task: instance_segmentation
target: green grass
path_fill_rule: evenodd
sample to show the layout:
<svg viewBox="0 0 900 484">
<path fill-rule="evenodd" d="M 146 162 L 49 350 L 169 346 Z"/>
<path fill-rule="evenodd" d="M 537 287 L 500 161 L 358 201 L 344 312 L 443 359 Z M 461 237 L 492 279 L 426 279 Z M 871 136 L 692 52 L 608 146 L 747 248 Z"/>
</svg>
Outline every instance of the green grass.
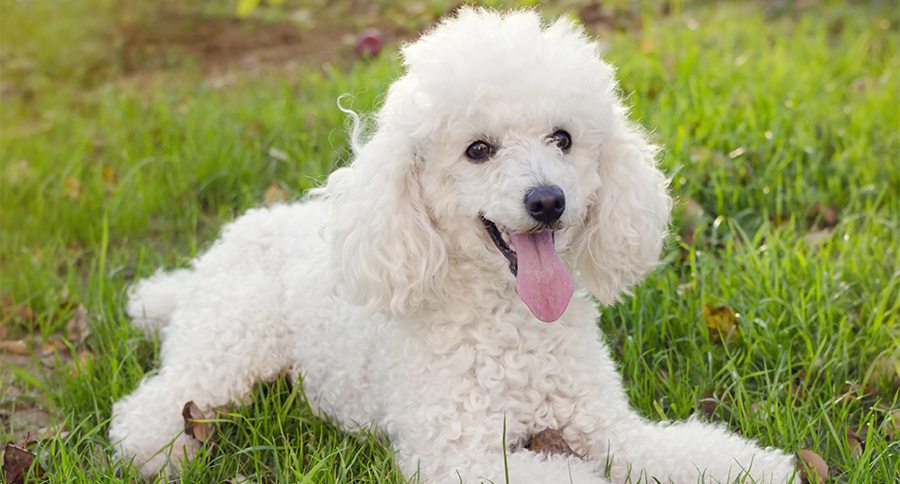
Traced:
<svg viewBox="0 0 900 484">
<path fill-rule="evenodd" d="M 609 35 L 608 59 L 615 64 L 634 117 L 653 131 L 679 204 L 662 266 L 623 303 L 605 309 L 600 323 L 621 366 L 633 405 L 651 419 L 681 419 L 700 411 L 704 399 L 708 416 L 768 446 L 815 449 L 831 465 L 833 482 L 890 482 L 900 471 L 900 443 L 888 414 L 900 406 L 896 369 L 880 369 L 900 361 L 900 59 L 897 9 L 888 3 L 845 6 L 830 2 L 807 9 L 732 5 L 686 6 L 669 16 L 644 15 L 640 30 Z M 158 348 L 129 327 L 122 308 L 127 283 L 160 267 L 182 265 L 214 239 L 221 224 L 262 201 L 267 187 L 276 183 L 296 199 L 348 156 L 344 120 L 335 103 L 339 94 L 353 93 L 352 107 L 370 112 L 400 67 L 393 55 L 367 62 L 250 72 L 223 86 L 189 67 L 117 82 L 88 81 L 72 59 L 64 58 L 31 11 L 4 1 L 3 50 L 25 35 L 9 26 L 35 27 L 34 42 L 21 47 L 34 57 L 32 67 L 3 64 L 3 79 L 19 89 L 3 95 L 0 116 L 0 284 L 8 339 L 47 340 L 62 332 L 77 303 L 87 306 L 92 332 L 85 346 L 95 357 L 73 375 L 67 368 L 42 372 L 5 365 L 3 371 L 26 395 L 0 397 L 1 409 L 43 403 L 67 433 L 33 443 L 52 482 L 128 481 L 135 471 L 115 463 L 105 436 L 112 402 L 131 391 L 154 365 Z M 221 414 L 216 444 L 184 469 L 184 482 L 220 482 L 239 475 L 281 482 L 402 482 L 387 448 L 373 436 L 348 436 L 312 414 L 299 388 L 280 382 L 259 385 L 249 402 Z M 727 345 L 711 340 L 702 315 L 704 304 L 733 307 L 742 335 Z M 59 31 L 74 45 L 101 38 L 105 29 L 86 24 Z M 848 427 L 865 437 L 865 449 L 856 456 L 846 436 Z M 13 411 L 10 428 L 0 430 L 0 440 L 8 440 L 19 424 Z M 35 317 L 22 317 L 9 308 L 18 304 L 30 307 Z M 693 239 L 684 238 L 686 225 L 694 229 Z"/>
</svg>

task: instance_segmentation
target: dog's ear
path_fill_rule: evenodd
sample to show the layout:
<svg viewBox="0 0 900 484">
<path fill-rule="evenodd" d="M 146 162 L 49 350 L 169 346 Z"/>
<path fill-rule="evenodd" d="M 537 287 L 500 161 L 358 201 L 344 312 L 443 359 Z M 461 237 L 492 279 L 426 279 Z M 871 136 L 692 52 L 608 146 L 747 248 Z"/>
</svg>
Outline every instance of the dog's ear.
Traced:
<svg viewBox="0 0 900 484">
<path fill-rule="evenodd" d="M 592 194 L 581 235 L 577 239 L 576 253 L 581 282 L 604 304 L 614 302 L 619 296 L 656 266 L 668 227 L 671 200 L 667 193 L 667 180 L 656 167 L 655 156 L 658 150 L 645 139 L 644 133 L 626 121 L 623 109 L 614 132 L 610 132 L 598 154 L 599 189 Z"/>
<path fill-rule="evenodd" d="M 446 254 L 444 244 L 430 217 L 418 178 L 419 165 L 409 139 L 401 133 L 380 128 L 357 152 L 351 166 L 334 171 L 323 191 L 329 203 L 329 221 L 326 229 L 338 290 L 353 301 L 366 305 L 375 310 L 398 316 L 409 315 L 430 300 L 439 299 L 441 283 L 446 272 Z"/>
</svg>

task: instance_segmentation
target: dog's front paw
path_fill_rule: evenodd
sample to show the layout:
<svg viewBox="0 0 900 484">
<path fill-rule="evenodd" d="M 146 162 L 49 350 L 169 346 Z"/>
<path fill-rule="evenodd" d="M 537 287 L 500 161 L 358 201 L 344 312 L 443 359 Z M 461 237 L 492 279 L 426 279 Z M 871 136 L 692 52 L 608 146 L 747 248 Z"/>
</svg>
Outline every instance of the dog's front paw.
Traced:
<svg viewBox="0 0 900 484">
<path fill-rule="evenodd" d="M 775 448 L 761 449 L 754 453 L 747 462 L 742 462 L 737 457 L 733 460 L 740 465 L 739 478 L 752 478 L 753 482 L 770 483 L 777 484 L 791 482 L 800 482 L 797 471 L 797 461 L 795 457 Z"/>
<path fill-rule="evenodd" d="M 183 432 L 184 422 L 180 409 L 176 408 L 162 413 L 154 401 L 144 400 L 135 394 L 115 403 L 109 431 L 109 439 L 115 450 L 117 460 L 124 464 L 129 463 L 139 469 L 143 476 L 152 476 L 163 470 L 169 471 L 171 467 L 192 458 L 200 445 L 197 441 Z"/>
<path fill-rule="evenodd" d="M 180 435 L 170 442 L 161 446 L 139 438 L 129 437 L 116 441 L 112 430 L 109 437 L 115 444 L 115 458 L 122 464 L 129 464 L 138 469 L 141 475 L 148 478 L 155 476 L 161 472 L 168 474 L 173 473 L 180 463 L 191 460 L 198 448 L 197 442 L 188 436 Z"/>
</svg>

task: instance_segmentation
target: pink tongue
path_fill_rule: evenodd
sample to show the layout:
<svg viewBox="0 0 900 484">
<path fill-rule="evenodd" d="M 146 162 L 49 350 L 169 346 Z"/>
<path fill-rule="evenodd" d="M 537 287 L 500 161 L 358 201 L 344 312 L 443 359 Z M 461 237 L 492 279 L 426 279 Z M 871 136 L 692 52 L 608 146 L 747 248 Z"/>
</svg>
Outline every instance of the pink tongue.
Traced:
<svg viewBox="0 0 900 484">
<path fill-rule="evenodd" d="M 517 274 L 516 289 L 519 296 L 537 318 L 545 322 L 554 322 L 563 314 L 573 294 L 574 284 L 557 254 L 554 246 L 552 232 L 546 231 L 537 233 L 511 233 L 510 238 L 517 257 Z"/>
</svg>

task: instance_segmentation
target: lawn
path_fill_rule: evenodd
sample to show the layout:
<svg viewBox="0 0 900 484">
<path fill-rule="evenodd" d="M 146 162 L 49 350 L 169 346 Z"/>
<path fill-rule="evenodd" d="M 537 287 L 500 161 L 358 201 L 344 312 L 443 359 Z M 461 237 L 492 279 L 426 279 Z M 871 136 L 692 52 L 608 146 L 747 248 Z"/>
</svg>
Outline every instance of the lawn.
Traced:
<svg viewBox="0 0 900 484">
<path fill-rule="evenodd" d="M 604 309 L 600 325 L 621 368 L 632 404 L 650 419 L 681 419 L 697 414 L 761 442 L 793 452 L 809 448 L 828 462 L 830 482 L 893 482 L 900 473 L 900 34 L 900 11 L 893 2 L 810 2 L 672 3 L 666 8 L 621 1 L 601 11 L 590 2 L 569 1 L 546 12 L 576 15 L 605 42 L 635 119 L 652 131 L 678 203 L 661 267 L 623 302 Z M 356 111 L 371 112 L 400 68 L 395 46 L 449 7 L 449 2 L 383 2 L 362 12 L 320 1 L 263 6 L 238 21 L 231 1 L 141 3 L 100 0 L 69 2 L 0 0 L 0 188 L 0 366 L 0 442 L 13 441 L 35 453 L 50 482 L 130 482 L 137 471 L 114 458 L 106 435 L 112 402 L 130 392 L 155 365 L 158 347 L 129 326 L 123 308 L 127 285 L 159 267 L 179 267 L 212 242 L 221 226 L 251 206 L 299 197 L 348 156 L 345 120 L 335 101 L 341 94 Z M 300 387 L 283 380 L 259 385 L 249 401 L 220 411 L 215 438 L 183 472 L 182 482 L 348 482 L 403 482 L 389 451 L 377 437 L 345 435 L 310 411 Z M 378 25 L 390 40 L 380 57 L 360 59 L 353 52 L 353 36 L 368 25 Z M 204 44 L 196 32 L 229 33 Z"/>
</svg>

